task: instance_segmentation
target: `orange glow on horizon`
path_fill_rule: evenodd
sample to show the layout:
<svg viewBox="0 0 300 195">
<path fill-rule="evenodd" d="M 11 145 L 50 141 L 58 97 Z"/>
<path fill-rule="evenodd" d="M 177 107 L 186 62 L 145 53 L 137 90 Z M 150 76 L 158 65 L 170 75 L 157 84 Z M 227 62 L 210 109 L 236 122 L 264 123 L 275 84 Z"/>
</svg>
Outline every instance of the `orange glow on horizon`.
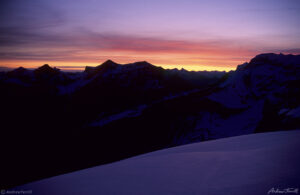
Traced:
<svg viewBox="0 0 300 195">
<path fill-rule="evenodd" d="M 120 35 L 100 36 L 101 34 L 85 36 L 87 35 L 71 37 L 72 39 L 66 39 L 63 43 L 54 41 L 53 45 L 34 45 L 26 48 L 26 50 L 22 47 L 11 47 L 3 48 L 6 54 L 0 60 L 0 66 L 17 67 L 22 66 L 26 68 L 35 68 L 44 64 L 48 64 L 64 70 L 82 70 L 86 66 L 96 66 L 109 59 L 121 64 L 125 64 L 140 61 L 147 61 L 151 64 L 165 68 L 174 68 L 198 71 L 202 70 L 213 71 L 211 70 L 224 71 L 236 70 L 236 66 L 248 61 L 258 53 L 251 50 L 246 45 L 242 47 L 231 42 L 222 40 L 216 41 L 204 41 L 170 40 L 162 38 L 140 37 Z M 73 38 L 75 42 L 73 46 Z"/>
<path fill-rule="evenodd" d="M 99 62 L 84 62 L 60 61 L 56 61 L 42 60 L 44 61 L 36 60 L 18 60 L 0 61 L 0 66 L 4 67 L 13 68 L 23 67 L 26 68 L 36 68 L 41 66 L 45 64 L 49 64 L 50 66 L 58 68 L 65 71 L 69 70 L 72 71 L 79 71 L 84 70 L 85 66 L 97 66 L 109 59 L 113 60 L 117 63 L 122 64 L 133 63 L 139 61 L 147 61 L 153 65 L 161 67 L 165 69 L 184 69 L 190 71 L 228 71 L 235 70 L 237 65 L 244 62 L 231 61 L 224 63 L 214 65 L 209 61 L 205 62 L 204 60 L 201 64 L 197 61 L 184 64 L 180 61 L 176 63 L 177 60 L 170 60 L 170 64 L 166 63 L 167 60 L 163 59 L 163 60 L 156 59 L 151 61 L 146 59 L 135 58 L 131 60 L 118 59 L 114 57 L 111 58 L 108 58 L 104 60 L 100 60 Z"/>
</svg>

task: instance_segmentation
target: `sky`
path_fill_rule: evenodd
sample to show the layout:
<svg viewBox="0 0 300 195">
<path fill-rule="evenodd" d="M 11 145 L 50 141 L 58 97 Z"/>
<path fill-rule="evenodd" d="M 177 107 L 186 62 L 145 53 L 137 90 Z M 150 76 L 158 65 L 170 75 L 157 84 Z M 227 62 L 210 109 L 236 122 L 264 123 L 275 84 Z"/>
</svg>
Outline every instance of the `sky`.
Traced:
<svg viewBox="0 0 300 195">
<path fill-rule="evenodd" d="M 242 64 L 260 53 L 271 53 L 300 54 L 300 0 L 173 0 L 20 0 L 0 0 L 0 66 L 17 67 L 22 66 L 31 68 L 47 64 L 63 69 L 82 69 L 86 66 L 96 66 L 109 59 L 119 63 L 131 63 L 137 61 L 146 61 L 165 68 L 184 68 L 188 70 L 216 70 L 225 71 L 234 70 L 238 64 Z"/>
</svg>

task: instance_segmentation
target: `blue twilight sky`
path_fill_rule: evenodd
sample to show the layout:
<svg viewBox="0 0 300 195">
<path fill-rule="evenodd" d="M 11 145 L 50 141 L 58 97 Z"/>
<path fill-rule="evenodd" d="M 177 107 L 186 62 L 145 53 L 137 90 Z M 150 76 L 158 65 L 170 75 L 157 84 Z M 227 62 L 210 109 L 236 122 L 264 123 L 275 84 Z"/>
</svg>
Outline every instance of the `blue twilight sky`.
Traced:
<svg viewBox="0 0 300 195">
<path fill-rule="evenodd" d="M 108 59 L 114 60 L 120 63 L 125 63 L 142 60 L 167 67 L 174 67 L 198 70 L 229 70 L 258 54 L 267 52 L 300 54 L 300 0 L 184 0 L 81 0 L 0 0 L 0 65 L 7 66 L 21 66 L 32 67 L 47 63 L 57 66 L 81 67 L 87 65 L 96 65 Z"/>
</svg>

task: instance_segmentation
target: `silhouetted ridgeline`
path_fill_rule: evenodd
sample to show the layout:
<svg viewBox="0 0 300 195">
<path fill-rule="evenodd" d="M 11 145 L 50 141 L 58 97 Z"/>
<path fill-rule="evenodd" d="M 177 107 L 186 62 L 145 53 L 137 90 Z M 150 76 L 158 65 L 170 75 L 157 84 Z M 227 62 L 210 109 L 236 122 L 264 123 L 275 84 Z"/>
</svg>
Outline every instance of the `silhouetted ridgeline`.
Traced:
<svg viewBox="0 0 300 195">
<path fill-rule="evenodd" d="M 139 154 L 159 149 L 188 143 L 258 132 L 300 128 L 300 88 L 300 56 L 278 54 L 262 54 L 255 57 L 248 63 L 238 66 L 237 70 L 229 73 L 221 72 L 191 72 L 184 70 L 168 70 L 143 62 L 121 65 L 110 60 L 97 67 L 86 67 L 85 71 L 77 73 L 62 72 L 58 69 L 45 65 L 34 70 L 20 68 L 0 74 L 1 108 L 1 152 L 5 158 L 1 167 L 2 179 L 0 188 L 6 188 L 47 177 L 118 160 Z"/>
</svg>

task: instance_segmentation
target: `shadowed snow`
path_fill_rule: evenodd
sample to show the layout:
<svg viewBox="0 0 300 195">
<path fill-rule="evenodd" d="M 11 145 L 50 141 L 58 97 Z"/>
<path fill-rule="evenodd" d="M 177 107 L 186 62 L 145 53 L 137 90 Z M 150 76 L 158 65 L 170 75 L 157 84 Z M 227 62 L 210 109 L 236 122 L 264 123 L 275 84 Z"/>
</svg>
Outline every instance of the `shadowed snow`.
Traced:
<svg viewBox="0 0 300 195">
<path fill-rule="evenodd" d="M 107 165 L 92 168 L 35 182 L 22 186 L 16 188 L 16 190 L 32 190 L 34 194 L 91 194 L 174 194 L 267 194 L 271 188 L 299 188 L 300 180 L 300 156 L 298 149 L 300 146 L 300 130 L 295 131 L 266 133 L 234 137 L 176 147 L 162 150 L 150 153 Z"/>
</svg>

